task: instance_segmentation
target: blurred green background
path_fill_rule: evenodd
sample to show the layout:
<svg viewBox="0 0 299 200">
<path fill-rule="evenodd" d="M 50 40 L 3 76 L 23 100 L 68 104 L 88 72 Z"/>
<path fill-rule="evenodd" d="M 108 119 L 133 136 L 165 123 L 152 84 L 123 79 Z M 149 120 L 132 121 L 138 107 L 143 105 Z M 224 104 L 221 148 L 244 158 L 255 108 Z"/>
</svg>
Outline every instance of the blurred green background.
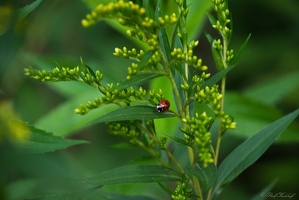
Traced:
<svg viewBox="0 0 299 200">
<path fill-rule="evenodd" d="M 94 111 L 88 116 L 78 116 L 73 112 L 80 104 L 99 96 L 97 89 L 76 83 L 41 83 L 25 76 L 23 69 L 28 66 L 51 70 L 57 65 L 65 67 L 73 67 L 79 65 L 81 56 L 85 63 L 94 69 L 98 69 L 104 74 L 106 82 L 114 82 L 125 80 L 127 68 L 130 64 L 127 60 L 114 58 L 112 54 L 115 47 L 137 47 L 134 43 L 103 21 L 91 28 L 85 30 L 81 25 L 81 21 L 90 10 L 89 6 L 96 5 L 96 1 L 80 1 L 64 0 L 42 1 L 36 9 L 19 22 L 12 18 L 12 11 L 34 1 L 5 1 L 1 0 L 0 17 L 1 29 L 6 22 L 9 28 L 0 38 L 0 104 L 9 103 L 14 111 L 22 120 L 60 136 L 66 135 L 70 138 L 87 140 L 91 143 L 76 146 L 55 152 L 37 155 L 28 155 L 17 151 L 13 145 L 3 139 L 0 142 L 0 199 L 19 199 L 76 190 L 79 186 L 73 183 L 78 179 L 94 175 L 106 170 L 127 164 L 138 163 L 138 157 L 148 155 L 140 149 L 125 149 L 119 150 L 110 146 L 120 143 L 122 139 L 109 135 L 102 124 L 82 129 L 82 125 L 98 115 L 99 111 Z M 247 114 L 246 110 L 243 117 L 248 124 L 224 137 L 222 148 L 222 159 L 247 137 L 245 132 L 255 132 L 265 126 L 264 121 L 271 122 L 299 107 L 299 2 L 295 0 L 280 1 L 276 0 L 257 1 L 231 0 L 228 5 L 233 17 L 233 35 L 230 47 L 236 50 L 240 47 L 248 35 L 252 34 L 241 63 L 227 77 L 227 88 L 231 93 L 227 100 L 229 114 L 234 115 L 234 100 L 230 104 L 229 99 L 235 100 L 233 95 L 246 95 L 254 98 L 262 108 L 268 107 L 269 117 L 259 124 L 246 118 L 250 114 L 252 118 L 259 116 L 265 110 Z M 274 144 L 257 162 L 243 173 L 224 190 L 218 199 L 249 199 L 274 180 L 279 180 L 271 192 L 298 193 L 293 199 L 299 196 L 299 183 L 298 134 L 298 118 L 290 131 L 291 139 Z M 135 185 L 109 188 L 105 190 L 118 191 L 125 191 L 129 194 L 147 194 L 163 199 L 167 198 L 162 189 L 153 184 L 149 186 Z M 211 69 L 211 73 L 215 73 L 210 51 L 210 47 L 204 35 L 199 33 L 198 38 L 200 42 L 196 52 Z M 213 35 L 218 37 L 207 22 L 205 29 Z M 112 107 L 108 107 L 100 112 L 107 112 Z M 246 106 L 247 102 L 242 101 L 237 103 Z M 260 88 L 264 95 L 259 95 Z M 269 91 L 269 95 L 262 91 Z"/>
</svg>

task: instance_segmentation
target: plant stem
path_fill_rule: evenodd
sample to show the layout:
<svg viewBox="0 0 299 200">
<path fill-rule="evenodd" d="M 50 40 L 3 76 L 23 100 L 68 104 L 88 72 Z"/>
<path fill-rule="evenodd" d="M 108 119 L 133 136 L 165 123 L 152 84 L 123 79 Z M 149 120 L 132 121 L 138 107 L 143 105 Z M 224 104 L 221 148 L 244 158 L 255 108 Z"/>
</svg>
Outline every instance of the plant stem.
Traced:
<svg viewBox="0 0 299 200">
<path fill-rule="evenodd" d="M 222 138 L 222 131 L 223 133 L 222 126 L 222 121 L 220 117 L 220 121 L 219 125 L 217 141 L 216 146 L 214 162 L 214 163 L 217 168 L 219 154 L 220 146 Z M 223 34 L 221 34 L 221 35 L 223 39 L 223 45 L 222 56 L 222 60 L 224 68 L 225 70 L 227 67 L 227 55 L 228 41 L 228 37 L 227 37 Z M 221 80 L 221 94 L 222 96 L 221 103 L 220 107 L 221 105 L 220 113 L 223 113 L 224 111 L 224 102 L 226 83 L 226 76 L 224 76 Z"/>
<path fill-rule="evenodd" d="M 177 167 L 180 171 L 183 175 L 184 174 L 184 170 L 180 165 L 173 155 L 165 148 L 162 146 L 161 145 L 161 144 L 157 137 L 151 133 L 139 123 L 137 123 L 137 127 L 141 130 L 145 132 L 154 142 L 161 146 L 162 149 L 163 147 L 168 156 Z"/>
<path fill-rule="evenodd" d="M 222 121 L 220 117 L 219 129 L 218 130 L 218 135 L 215 150 L 214 163 L 217 168 L 218 162 L 219 154 L 222 137 L 223 132 L 222 127 Z M 221 56 L 222 56 L 222 62 L 225 70 L 228 67 L 227 62 L 227 57 L 228 41 L 228 37 L 223 34 L 221 34 L 223 41 L 223 48 Z M 221 80 L 221 93 L 222 97 L 220 107 L 221 105 L 220 112 L 221 113 L 225 112 L 224 111 L 224 102 L 226 83 L 226 76 L 224 76 Z M 207 200 L 210 200 L 212 196 L 212 189 L 210 189 L 207 198 Z"/>
<path fill-rule="evenodd" d="M 220 146 L 222 138 L 222 122 L 220 118 L 220 122 L 219 125 L 217 141 L 216 146 L 214 162 L 215 166 L 217 166 L 218 162 L 218 161 Z M 221 92 L 222 96 L 221 103 L 221 108 L 220 112 L 223 112 L 224 110 L 224 99 L 225 91 L 226 81 L 226 77 L 225 75 L 222 79 L 221 84 Z"/>
</svg>

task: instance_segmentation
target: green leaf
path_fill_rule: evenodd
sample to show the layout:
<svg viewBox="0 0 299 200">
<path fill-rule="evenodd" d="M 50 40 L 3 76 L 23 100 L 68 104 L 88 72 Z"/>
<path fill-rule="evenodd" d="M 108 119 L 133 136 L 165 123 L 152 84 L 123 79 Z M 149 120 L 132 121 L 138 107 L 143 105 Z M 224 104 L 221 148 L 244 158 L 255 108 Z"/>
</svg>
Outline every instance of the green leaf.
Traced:
<svg viewBox="0 0 299 200">
<path fill-rule="evenodd" d="M 252 200 L 263 200 L 267 197 L 266 195 L 270 192 L 271 192 L 275 185 L 276 185 L 277 181 L 277 179 L 273 181 L 269 184 L 269 185 L 262 189 L 256 196 L 251 199 Z"/>
<path fill-rule="evenodd" d="M 28 14 L 34 10 L 42 1 L 43 0 L 37 0 L 32 3 L 31 4 L 19 9 L 18 12 L 19 10 L 19 19 L 25 18 Z"/>
<path fill-rule="evenodd" d="M 156 22 L 157 22 L 159 17 L 163 17 L 163 15 L 161 5 L 161 0 L 158 0 L 157 4 L 156 5 L 155 14 L 154 18 L 155 17 Z"/>
<path fill-rule="evenodd" d="M 37 0 L 35 1 L 29 5 L 26 5 L 25 7 L 17 9 L 13 14 L 11 17 L 11 22 L 16 23 L 17 23 L 16 21 L 24 18 L 31 12 L 40 4 L 42 0 Z M 4 22 L 2 18 L 1 21 L 2 19 L 0 30 L 0 36 L 4 34 L 8 30 L 11 28 L 8 26 L 13 24 L 5 23 Z M 3 19 L 6 20 L 8 19 Z"/>
<path fill-rule="evenodd" d="M 147 51 L 142 57 L 142 58 L 139 63 L 138 66 L 140 68 L 144 66 L 145 64 L 146 66 L 146 64 L 150 58 L 154 55 L 155 51 Z"/>
<path fill-rule="evenodd" d="M 220 81 L 222 77 L 223 77 L 235 67 L 233 66 L 229 66 L 229 67 L 220 71 L 206 81 L 200 86 L 203 88 L 207 86 L 211 87 L 219 81 Z"/>
<path fill-rule="evenodd" d="M 167 34 L 167 32 L 165 28 L 161 28 L 161 29 L 158 34 L 158 39 L 160 47 L 164 56 L 167 61 L 167 63 L 170 63 L 171 59 L 170 51 L 171 52 L 169 41 Z M 163 17 L 163 15 L 161 7 L 161 0 L 158 0 L 155 13 L 155 19 L 157 22 L 159 17 Z"/>
<path fill-rule="evenodd" d="M 214 61 L 215 64 L 217 69 L 219 70 L 217 71 L 220 71 L 224 69 L 223 60 L 222 62 L 222 57 L 219 51 L 216 47 L 215 44 L 215 40 L 213 40 L 212 45 L 212 54 Z"/>
<path fill-rule="evenodd" d="M 123 89 L 128 88 L 132 86 L 138 85 L 139 87 L 142 84 L 147 82 L 158 77 L 159 77 L 163 76 L 161 74 L 151 73 L 144 73 L 133 76 L 130 80 L 127 80 L 118 85 L 114 86 L 112 89 L 112 90 L 117 89 Z"/>
<path fill-rule="evenodd" d="M 180 35 L 181 42 L 183 46 L 187 46 L 188 40 L 188 31 L 187 31 L 185 18 L 184 18 L 181 14 L 177 23 L 179 28 L 179 32 L 181 36 Z"/>
<path fill-rule="evenodd" d="M 180 180 L 180 174 L 172 170 L 172 169 L 157 165 L 134 165 L 132 166 L 126 166 L 110 170 L 89 178 L 87 178 L 81 181 L 83 183 L 101 186 L 104 185 L 114 185 L 134 183 L 153 183 L 157 181 L 162 182 L 169 182 L 176 181 Z"/>
<path fill-rule="evenodd" d="M 131 144 L 132 143 L 122 142 L 124 143 L 119 143 L 112 145 L 110 145 L 111 148 L 122 149 L 127 149 L 137 147 Z"/>
<path fill-rule="evenodd" d="M 155 107 L 151 106 L 143 105 L 138 105 L 136 106 L 132 106 L 124 107 L 117 109 L 102 116 L 89 123 L 89 124 L 93 124 L 98 123 L 115 121 L 134 120 L 146 120 L 153 119 L 170 117 L 174 117 L 176 115 L 173 113 L 168 111 L 161 113 L 157 112 Z"/>
<path fill-rule="evenodd" d="M 177 22 L 172 33 L 171 43 L 171 47 L 169 48 L 173 49 L 175 48 L 179 48 L 183 49 L 183 48 L 180 38 L 179 38 L 177 33 L 178 31 L 178 24 Z M 180 15 L 179 19 L 179 21 L 181 17 Z"/>
<path fill-rule="evenodd" d="M 44 200 L 63 199 L 70 199 L 74 200 L 89 199 L 88 197 L 93 193 L 95 193 L 101 187 L 97 186 L 95 186 L 90 188 L 86 188 L 73 192 L 65 192 L 56 194 L 40 196 L 41 197 L 30 198 L 30 200 Z"/>
<path fill-rule="evenodd" d="M 169 42 L 166 30 L 165 28 L 162 28 L 159 33 L 158 36 L 159 42 L 162 52 L 164 56 L 167 61 L 167 63 L 170 63 L 171 61 L 171 54 L 170 56 L 171 51 Z"/>
<path fill-rule="evenodd" d="M 94 99 L 96 97 L 102 97 L 98 90 L 95 88 L 89 88 L 91 89 L 86 89 L 80 93 L 73 97 L 60 104 L 54 108 L 48 113 L 40 118 L 34 125 L 40 129 L 49 131 L 54 133 L 55 135 L 62 136 L 68 135 L 75 131 L 86 128 L 86 124 L 102 115 L 118 107 L 115 105 L 109 105 L 103 106 L 97 109 L 93 110 L 86 115 L 79 115 L 74 113 L 74 109 L 79 107 L 81 104 Z"/>
<path fill-rule="evenodd" d="M 236 130 L 230 132 L 237 137 L 242 137 L 247 138 L 253 135 L 258 131 L 272 122 L 279 118 L 283 116 L 280 111 L 276 108 L 272 106 L 251 98 L 245 95 L 238 93 L 230 92 L 226 92 L 225 101 L 225 106 L 226 112 L 234 117 L 234 121 L 238 122 Z M 292 123 L 287 129 L 276 141 L 279 142 L 299 142 L 299 137 L 298 133 L 299 127 L 298 123 Z"/>
<path fill-rule="evenodd" d="M 185 141 L 187 140 L 184 140 L 175 136 L 171 136 L 167 134 L 165 134 L 165 135 L 173 140 L 178 143 L 186 146 L 189 146 L 187 142 Z"/>
<path fill-rule="evenodd" d="M 122 193 L 108 192 L 100 190 L 98 190 L 94 196 L 94 198 L 92 199 L 98 200 L 96 199 L 105 200 L 158 200 L 155 198 L 151 197 L 147 195 L 127 195 Z M 89 198 L 87 199 L 89 200 Z"/>
<path fill-rule="evenodd" d="M 157 181 L 156 181 L 162 189 L 170 195 L 175 195 L 175 192 L 169 188 L 165 185 Z"/>
<path fill-rule="evenodd" d="M 146 16 L 152 19 L 153 19 L 155 15 L 154 13 L 154 9 L 152 8 L 156 7 L 154 5 L 154 1 L 150 0 L 143 0 L 142 3 L 142 4 L 146 11 Z"/>
<path fill-rule="evenodd" d="M 214 186 L 216 179 L 216 168 L 214 164 L 211 164 L 206 167 L 198 166 L 200 165 L 196 164 L 189 169 L 188 170 L 189 173 L 197 177 L 200 183 L 201 189 L 203 194 L 204 193 L 206 192 Z"/>
<path fill-rule="evenodd" d="M 211 25 L 215 25 L 217 20 L 216 19 L 210 12 L 206 11 L 206 14 L 211 24 Z"/>
<path fill-rule="evenodd" d="M 188 32 L 188 36 L 189 40 L 195 40 L 198 36 L 200 33 L 200 31 L 203 27 L 206 21 L 206 16 L 205 18 L 206 12 L 206 10 L 209 10 L 212 6 L 212 1 L 208 0 L 189 0 L 186 2 L 188 7 L 189 11 L 186 22 L 186 27 Z"/>
<path fill-rule="evenodd" d="M 284 97 L 288 94 L 293 91 L 296 93 L 296 88 L 298 88 L 299 82 L 299 72 L 294 72 L 292 73 L 286 74 L 275 78 L 270 80 L 264 81 L 263 83 L 259 83 L 258 86 L 254 86 L 249 88 L 245 91 L 245 94 L 253 99 L 260 101 L 269 105 L 274 105 L 278 102 Z"/>
<path fill-rule="evenodd" d="M 19 141 L 22 147 L 23 148 L 32 153 L 43 153 L 57 150 L 65 148 L 79 144 L 88 143 L 87 141 L 81 140 L 77 140 L 67 139 L 55 136 L 52 134 L 36 128 L 35 127 L 24 124 L 28 129 L 29 130 L 24 129 L 25 133 L 23 138 Z"/>
<path fill-rule="evenodd" d="M 293 112 L 274 122 L 265 128 L 260 131 L 256 134 L 248 139 L 236 148 L 233 152 L 229 154 L 221 164 L 218 169 L 216 183 L 213 191 L 213 195 L 218 195 L 221 189 L 228 184 L 233 180 L 242 172 L 256 161 L 270 146 L 275 140 L 289 125 L 299 114 L 299 108 Z"/>
<path fill-rule="evenodd" d="M 247 45 L 251 36 L 251 34 L 249 34 L 249 35 L 241 46 L 239 50 L 234 54 L 234 56 L 229 65 L 236 65 L 239 58 L 241 54 Z"/>
<path fill-rule="evenodd" d="M 214 40 L 214 39 L 208 32 L 204 31 L 204 33 L 206 37 L 207 38 L 209 43 L 212 45 L 212 44 Z"/>
</svg>

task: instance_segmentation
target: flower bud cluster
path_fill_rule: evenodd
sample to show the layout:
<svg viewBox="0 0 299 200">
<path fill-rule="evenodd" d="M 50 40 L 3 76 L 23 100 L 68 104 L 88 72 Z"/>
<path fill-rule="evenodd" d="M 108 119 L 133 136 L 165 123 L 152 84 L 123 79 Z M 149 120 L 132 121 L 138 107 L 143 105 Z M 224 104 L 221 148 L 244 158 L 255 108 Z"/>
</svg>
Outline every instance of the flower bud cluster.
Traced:
<svg viewBox="0 0 299 200">
<path fill-rule="evenodd" d="M 80 73 L 80 77 L 84 80 L 83 81 L 90 85 L 99 87 L 100 89 L 101 85 L 101 82 L 103 78 L 103 74 L 98 70 L 94 73 L 93 71 L 92 73 L 89 71 L 85 72 L 81 71 Z"/>
<path fill-rule="evenodd" d="M 193 85 L 195 86 L 203 83 L 204 81 L 210 77 L 210 73 L 205 73 L 204 71 L 199 78 L 199 76 L 195 74 L 194 76 L 193 74 L 192 81 Z"/>
<path fill-rule="evenodd" d="M 156 51 L 152 56 L 147 62 L 147 63 L 142 66 L 139 66 L 138 63 L 132 63 L 130 67 L 128 67 L 128 71 L 127 80 L 129 80 L 135 75 L 139 72 L 151 73 L 158 70 L 158 66 L 160 66 L 161 61 L 161 57 L 159 53 Z M 141 60 L 144 53 L 143 51 L 139 51 L 141 52 L 134 57 L 132 57 L 130 58 L 139 61 Z M 118 49 L 118 55 L 121 55 L 120 51 Z"/>
<path fill-rule="evenodd" d="M 72 81 L 70 80 L 76 81 L 85 82 L 90 85 L 101 88 L 101 82 L 103 78 L 103 74 L 99 71 L 97 70 L 95 73 L 88 70 L 84 71 L 80 70 L 79 66 L 76 67 L 71 69 L 67 67 L 63 67 L 59 68 L 60 67 L 55 67 L 52 71 L 40 70 L 31 68 L 25 68 L 24 70 L 26 75 L 43 82 L 50 81 Z"/>
<path fill-rule="evenodd" d="M 156 143 L 152 139 L 144 137 L 143 132 L 139 129 L 137 124 L 141 122 L 137 120 L 131 120 L 129 121 L 113 122 L 109 122 L 105 123 L 108 125 L 109 132 L 114 135 L 123 137 L 129 140 L 129 144 L 130 143 L 133 145 L 137 145 L 147 149 L 152 149 L 156 148 Z M 159 153 L 157 152 L 156 154 L 158 155 Z"/>
<path fill-rule="evenodd" d="M 200 89 L 200 86 L 197 86 L 196 89 L 197 91 L 195 95 L 196 100 L 200 103 L 205 103 L 210 106 L 210 107 L 213 111 L 216 117 L 219 117 L 221 121 L 222 129 L 223 130 L 231 129 L 235 129 L 236 127 L 236 122 L 233 122 L 233 119 L 228 115 L 221 111 L 221 99 L 223 98 L 221 94 L 219 93 L 217 84 L 215 85 L 211 88 L 207 86 L 203 89 Z"/>
<path fill-rule="evenodd" d="M 229 62 L 234 58 L 234 54 L 233 50 L 227 50 L 227 62 Z"/>
<path fill-rule="evenodd" d="M 236 127 L 236 122 L 234 122 L 232 117 L 228 115 L 223 113 L 220 117 L 221 122 L 222 130 L 227 130 L 229 129 L 234 130 Z"/>
<path fill-rule="evenodd" d="M 175 13 L 172 13 L 170 16 L 166 15 L 163 17 L 159 17 L 158 20 L 158 26 L 163 27 L 167 25 L 176 24 L 178 20 L 178 18 Z"/>
<path fill-rule="evenodd" d="M 175 0 L 175 3 L 179 6 L 182 16 L 186 18 L 189 12 L 189 9 L 184 7 L 183 2 L 182 0 Z"/>
<path fill-rule="evenodd" d="M 212 109 L 217 117 L 218 115 L 219 117 L 221 110 L 221 106 L 220 104 L 222 97 L 218 90 L 218 85 L 214 85 L 213 87 L 209 87 L 207 86 L 203 89 L 199 86 L 196 87 L 195 99 L 200 103 L 205 103 L 209 105 Z"/>
<path fill-rule="evenodd" d="M 232 31 L 227 25 L 231 22 L 230 17 L 230 13 L 227 7 L 227 0 L 212 0 L 214 9 L 218 16 L 218 21 L 217 19 L 216 24 L 212 25 L 213 27 L 214 28 L 218 30 L 224 37 L 229 37 L 232 33 Z"/>
<path fill-rule="evenodd" d="M 180 185 L 178 185 L 174 192 L 175 193 L 171 195 L 171 198 L 174 200 L 185 200 L 190 199 L 191 193 L 192 193 L 192 189 L 188 189 L 188 185 L 187 183 L 183 183 Z"/>
<path fill-rule="evenodd" d="M 154 89 L 150 91 L 149 94 L 149 101 L 152 102 L 156 102 L 153 100 L 157 99 L 155 100 L 159 102 L 163 99 L 165 99 L 165 97 L 162 90 L 163 89 L 159 89 L 159 90 L 158 94 Z"/>
<path fill-rule="evenodd" d="M 112 54 L 117 57 L 122 57 L 128 59 L 140 60 L 144 54 L 144 51 L 142 50 L 139 51 L 139 54 L 135 48 L 133 48 L 130 50 L 129 50 L 125 47 L 122 48 L 124 49 L 116 48 L 115 47 L 115 52 Z"/>
<path fill-rule="evenodd" d="M 110 2 L 109 4 L 105 5 L 101 4 L 96 7 L 96 9 L 89 14 L 86 15 L 86 19 L 82 20 L 82 24 L 84 27 L 88 27 L 93 25 L 99 20 L 102 18 L 113 18 L 118 17 L 120 23 L 125 25 L 134 23 L 131 21 L 127 21 L 126 19 L 134 20 L 136 25 L 136 22 L 142 23 L 140 19 L 144 16 L 146 11 L 144 8 L 140 8 L 140 6 L 130 1 L 128 2 L 121 0 L 120 0 L 116 2 Z"/>
<path fill-rule="evenodd" d="M 136 90 L 132 87 L 128 89 L 123 89 L 121 90 L 117 89 L 113 89 L 113 84 L 108 84 L 108 89 L 104 88 L 105 92 L 101 91 L 103 95 L 102 95 L 101 99 L 99 98 L 95 98 L 93 102 L 89 101 L 85 104 L 81 104 L 80 107 L 74 110 L 76 114 L 84 115 L 88 113 L 90 111 L 96 108 L 98 108 L 104 105 L 111 104 L 116 103 L 114 104 L 124 103 L 128 105 L 131 102 L 135 102 L 140 100 L 145 101 L 146 96 L 148 92 L 141 87 L 140 86 L 139 90 Z M 157 105 L 154 102 L 153 105 Z"/>
<path fill-rule="evenodd" d="M 162 134 L 160 138 L 160 144 L 163 148 L 167 142 L 168 138 L 167 136 L 166 138 L 166 136 Z"/>
<path fill-rule="evenodd" d="M 204 81 L 205 80 L 209 78 L 210 76 L 209 72 L 207 75 L 204 71 L 199 78 L 199 76 L 195 74 L 194 76 L 193 74 L 192 80 L 191 78 L 193 84 L 191 85 L 192 87 L 192 89 L 190 88 L 190 84 L 186 82 L 183 83 L 185 84 L 181 84 L 181 89 L 187 92 L 188 93 L 193 93 L 194 90 L 199 87 L 198 85 L 202 84 Z"/>
<path fill-rule="evenodd" d="M 130 124 L 134 124 L 134 121 L 129 121 L 128 123 L 112 122 L 107 123 L 108 127 L 110 133 L 114 135 L 123 137 L 127 139 L 128 139 L 131 144 L 136 145 L 138 142 L 138 137 L 140 134 L 140 130 L 135 127 L 134 125 L 130 125 Z"/>
<path fill-rule="evenodd" d="M 175 60 L 179 62 L 183 62 L 188 64 L 189 65 L 193 66 L 197 69 L 204 71 L 205 71 L 209 68 L 206 67 L 208 66 L 202 65 L 202 59 L 200 59 L 195 55 L 193 53 L 193 48 L 198 45 L 198 41 L 192 41 L 188 46 L 188 50 L 189 51 L 185 52 L 180 48 L 174 48 L 172 52 L 171 53 L 171 57 Z"/>
<path fill-rule="evenodd" d="M 89 14 L 86 15 L 86 19 L 81 20 L 84 27 L 88 27 L 94 25 L 98 21 L 103 18 L 118 18 L 119 24 L 132 28 L 127 31 L 128 36 L 134 37 L 148 44 L 150 50 L 154 50 L 158 48 L 157 34 L 160 27 L 165 27 L 166 25 L 173 24 L 177 23 L 178 18 L 174 12 L 171 16 L 166 15 L 158 18 L 157 21 L 148 17 L 146 17 L 145 12 L 146 12 L 145 8 L 141 7 L 137 4 L 130 1 L 119 0 L 118 2 L 112 2 L 106 5 L 101 4 L 96 7 L 96 9 Z"/>
<path fill-rule="evenodd" d="M 212 117 L 208 117 L 206 113 L 204 112 L 200 115 L 197 113 L 195 113 L 195 116 L 191 118 L 190 116 L 185 116 L 187 117 L 182 120 L 188 125 L 186 127 L 182 128 L 182 130 L 185 134 L 184 135 L 186 141 L 189 145 L 194 146 L 194 141 L 198 147 L 198 155 L 201 161 L 203 162 L 204 166 L 207 166 L 208 164 L 213 162 L 213 159 L 210 147 L 211 145 L 211 134 L 209 131 L 213 121 Z"/>
<path fill-rule="evenodd" d="M 55 67 L 52 71 L 41 70 L 31 68 L 33 67 L 25 68 L 24 70 L 26 75 L 43 82 L 50 81 L 62 81 L 79 80 L 80 78 L 80 71 L 78 66 L 76 67 L 71 69 L 67 67 L 68 68 L 62 67 L 63 68 Z"/>
<path fill-rule="evenodd" d="M 223 49 L 223 47 L 220 39 L 215 39 L 213 43 L 213 48 L 216 48 L 220 53 Z"/>
</svg>

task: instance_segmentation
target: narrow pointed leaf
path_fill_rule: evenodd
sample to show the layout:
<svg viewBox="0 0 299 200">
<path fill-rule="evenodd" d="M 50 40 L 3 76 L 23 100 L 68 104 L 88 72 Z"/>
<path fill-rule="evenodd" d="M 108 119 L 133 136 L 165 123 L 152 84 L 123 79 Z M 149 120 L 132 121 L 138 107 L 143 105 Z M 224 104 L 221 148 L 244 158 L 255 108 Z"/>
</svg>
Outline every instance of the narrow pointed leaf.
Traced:
<svg viewBox="0 0 299 200">
<path fill-rule="evenodd" d="M 21 147 L 32 153 L 43 153 L 57 150 L 69 147 L 75 145 L 80 144 L 87 143 L 87 141 L 79 140 L 67 139 L 55 136 L 51 133 L 46 132 L 42 130 L 36 128 L 32 126 L 26 126 L 25 131 L 23 136 L 20 140 Z"/>
<path fill-rule="evenodd" d="M 280 75 L 270 80 L 264 81 L 263 81 L 262 85 L 260 82 L 259 84 L 254 86 L 247 89 L 246 88 L 245 94 L 250 97 L 259 101 L 267 104 L 268 105 L 273 105 L 273 106 L 279 102 L 283 98 L 288 94 L 289 94 L 293 91 L 296 91 L 296 88 L 298 88 L 299 82 L 299 70 L 298 72 L 294 72 L 283 75 Z"/>
<path fill-rule="evenodd" d="M 188 36 L 189 40 L 194 40 L 198 37 L 199 33 L 203 27 L 206 22 L 206 10 L 209 10 L 212 6 L 212 1 L 206 0 L 202 1 L 196 0 L 186 0 L 188 1 L 184 1 L 189 10 L 189 11 L 186 23 L 186 27 L 188 31 Z"/>
<path fill-rule="evenodd" d="M 275 140 L 289 125 L 299 114 L 299 108 L 293 112 L 279 119 L 260 131 L 256 134 L 248 139 L 244 142 L 225 158 L 225 159 L 221 164 L 218 169 L 217 177 L 216 182 L 213 193 L 214 195 L 219 193 L 220 189 L 224 186 L 228 184 L 234 179 L 242 172 L 256 161 L 269 147 Z"/>
<path fill-rule="evenodd" d="M 214 40 L 214 39 L 208 32 L 204 31 L 204 33 L 206 37 L 207 38 L 209 43 L 212 45 L 212 44 Z"/>
<path fill-rule="evenodd" d="M 40 197 L 31 198 L 28 200 L 44 200 L 63 199 L 68 199 L 77 200 L 84 199 L 88 199 L 87 196 L 88 198 L 91 194 L 96 192 L 100 187 L 99 186 L 95 186 L 90 188 L 86 188 L 73 192 L 64 192 L 56 194 L 40 196 Z"/>
<path fill-rule="evenodd" d="M 164 113 L 159 113 L 157 112 L 155 107 L 151 106 L 141 105 L 137 105 L 139 106 L 131 106 L 120 108 L 104 115 L 90 123 L 91 124 L 106 122 L 116 121 L 133 120 L 142 120 L 142 119 L 146 120 L 153 119 L 170 117 L 174 117 L 176 115 L 175 114 L 169 111 L 163 112 Z"/>
<path fill-rule="evenodd" d="M 142 3 L 143 6 L 146 10 L 146 16 L 152 19 L 153 17 L 154 19 L 154 9 L 153 11 L 154 5 L 154 1 L 150 0 L 143 0 Z"/>
<path fill-rule="evenodd" d="M 42 1 L 43 0 L 37 0 L 35 1 L 29 5 L 27 5 L 23 7 L 16 10 L 11 17 L 11 19 L 15 20 L 19 20 L 24 18 L 38 6 Z M 11 27 L 7 26 L 12 24 L 7 24 L 2 22 L 1 24 L 0 31 L 0 36 L 7 32 Z"/>
<path fill-rule="evenodd" d="M 234 116 L 234 120 L 237 122 L 237 126 L 236 130 L 232 131 L 231 133 L 238 137 L 244 137 L 244 139 L 248 138 L 256 133 L 263 128 L 267 126 L 274 121 L 279 118 L 284 117 L 280 110 L 259 100 L 254 99 L 242 94 L 233 92 L 226 92 L 225 97 L 225 106 L 226 112 L 231 114 Z M 294 143 L 299 142 L 299 136 L 298 132 L 299 128 L 299 123 L 295 123 L 298 121 L 294 121 L 284 132 L 284 133 L 277 138 L 275 142 L 290 142 Z M 268 97 L 264 96 L 264 98 L 268 98 L 271 99 L 272 97 L 270 93 L 268 93 Z"/>
<path fill-rule="evenodd" d="M 240 56 L 247 45 L 251 36 L 251 34 L 249 34 L 249 35 L 241 46 L 239 50 L 234 54 L 234 57 L 230 63 L 230 65 L 234 65 L 238 63 L 237 62 Z"/>
<path fill-rule="evenodd" d="M 224 65 L 223 64 L 221 55 L 217 48 L 216 49 L 215 43 L 215 39 L 212 43 L 212 54 L 214 61 L 215 64 L 217 69 L 219 70 L 217 71 L 220 71 L 224 69 Z"/>
<path fill-rule="evenodd" d="M 95 185 L 114 185 L 134 183 L 153 183 L 157 181 L 162 182 L 169 182 L 176 181 L 180 180 L 180 175 L 176 172 L 169 168 L 157 165 L 135 165 L 131 166 L 126 166 L 114 169 L 107 171 L 95 176 L 87 178 L 80 182 Z"/>
<path fill-rule="evenodd" d="M 158 21 L 158 18 L 163 16 L 161 6 L 161 0 L 158 0 L 155 11 L 155 20 Z"/>
<path fill-rule="evenodd" d="M 150 58 L 154 55 L 155 51 L 147 51 L 142 57 L 142 58 L 139 63 L 138 66 L 139 64 L 139 68 L 145 66 L 143 65 L 147 65 L 146 64 Z"/>
<path fill-rule="evenodd" d="M 216 19 L 210 12 L 206 11 L 206 14 L 211 24 L 211 25 L 215 25 L 216 23 Z"/>
<path fill-rule="evenodd" d="M 170 195 L 175 195 L 174 191 L 169 188 L 165 185 L 160 182 L 156 181 L 161 188 Z"/>
<path fill-rule="evenodd" d="M 90 199 L 92 199 L 98 200 L 96 199 L 105 200 L 157 200 L 156 198 L 152 197 L 149 196 L 145 194 L 146 195 L 128 195 L 123 193 L 109 192 L 101 190 L 98 190 L 94 196 L 96 197 Z M 87 199 L 89 200 L 89 198 Z"/>
<path fill-rule="evenodd" d="M 167 62 L 170 63 L 171 59 L 170 51 L 171 53 L 170 45 L 168 39 L 167 33 L 165 28 L 162 28 L 159 33 L 158 36 L 160 45 L 165 58 L 166 58 Z"/>
<path fill-rule="evenodd" d="M 18 12 L 19 10 L 19 18 L 21 19 L 25 17 L 37 7 L 42 1 L 43 0 L 37 0 L 32 3 L 31 4 L 19 9 Z"/>
<path fill-rule="evenodd" d="M 216 168 L 214 164 L 211 164 L 206 167 L 200 166 L 197 164 L 196 164 L 188 170 L 189 173 L 197 177 L 201 185 L 201 189 L 203 193 L 207 192 L 208 190 L 212 188 L 212 187 L 215 183 L 216 179 Z"/>
<path fill-rule="evenodd" d="M 169 42 L 166 29 L 162 27 L 158 34 L 159 45 L 160 45 L 162 52 L 163 53 L 165 58 L 167 61 L 167 63 L 170 63 L 171 57 L 170 53 L 171 51 Z M 159 0 L 156 7 L 155 16 L 156 21 L 158 21 L 158 18 L 162 16 L 163 16 L 161 8 L 161 0 Z"/>
<path fill-rule="evenodd" d="M 272 190 L 276 184 L 277 183 L 277 179 L 276 179 L 273 181 L 259 192 L 260 193 L 256 194 L 257 195 L 250 200 L 264 200 L 266 196 L 266 194 L 267 194 L 272 191 Z"/>
<path fill-rule="evenodd" d="M 217 83 L 217 82 L 221 80 L 222 76 L 223 77 L 235 67 L 233 66 L 229 66 L 229 67 L 220 71 L 206 81 L 200 86 L 203 88 L 206 86 L 209 86 L 210 87 Z"/>
<path fill-rule="evenodd" d="M 186 146 L 189 146 L 189 144 L 184 140 L 175 136 L 171 136 L 166 134 L 165 135 L 173 140 L 178 143 Z"/>
</svg>

